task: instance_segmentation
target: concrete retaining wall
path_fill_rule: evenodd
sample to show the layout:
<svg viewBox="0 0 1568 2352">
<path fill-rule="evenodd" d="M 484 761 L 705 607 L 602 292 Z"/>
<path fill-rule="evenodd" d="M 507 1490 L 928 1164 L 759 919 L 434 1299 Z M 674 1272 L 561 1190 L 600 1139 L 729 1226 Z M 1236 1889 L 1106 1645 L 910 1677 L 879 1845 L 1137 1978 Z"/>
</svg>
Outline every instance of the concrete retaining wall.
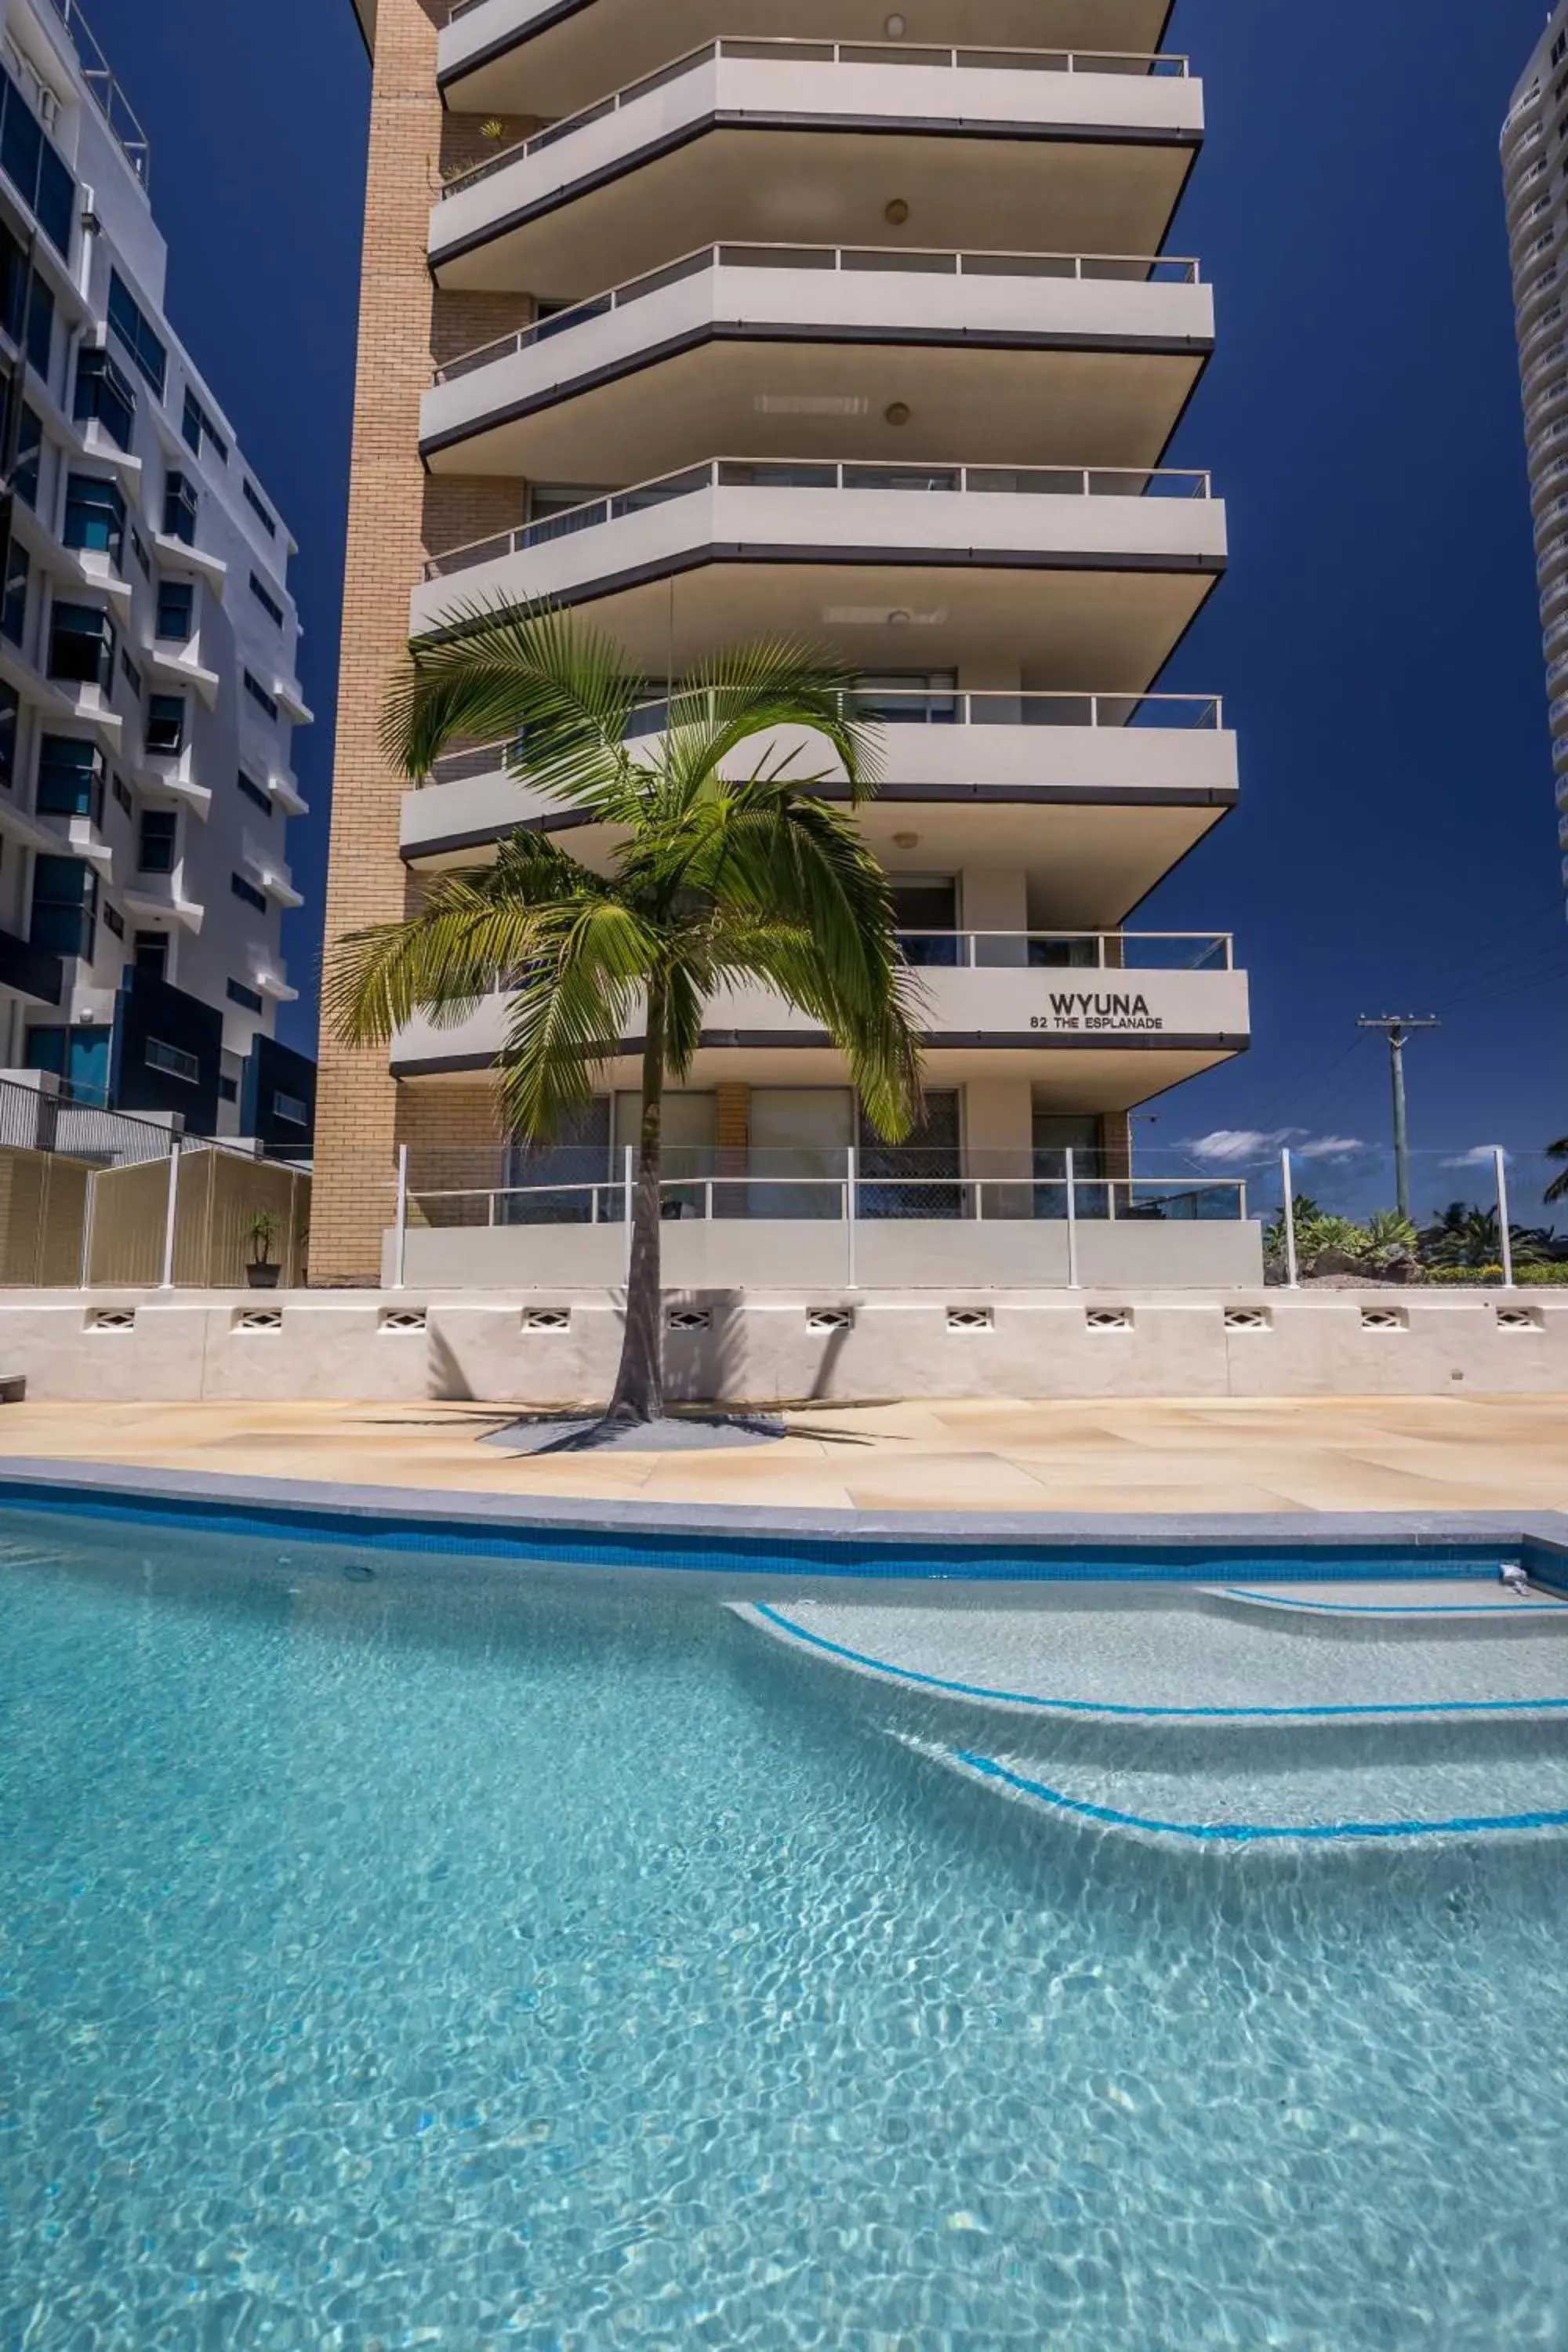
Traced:
<svg viewBox="0 0 1568 2352">
<path fill-rule="evenodd" d="M 672 1398 L 890 1400 L 913 1397 L 1207 1397 L 1568 1392 L 1568 1297 L 1562 1293 L 1133 1293 L 1104 1289 L 912 1295 L 829 1290 L 668 1294 L 670 1310 L 708 1315 L 708 1328 L 669 1333 L 666 1360 Z M 606 1394 L 622 1336 L 617 1293 L 563 1291 L 437 1297 L 418 1292 L 159 1293 L 0 1293 L 0 1377 L 23 1373 L 32 1399 L 131 1402 L 460 1399 L 561 1404 Z M 565 1328 L 531 1328 L 530 1318 L 563 1313 Z M 244 1318 L 276 1315 L 277 1328 L 244 1328 Z M 819 1319 L 846 1309 L 853 1321 L 837 1328 Z"/>
</svg>

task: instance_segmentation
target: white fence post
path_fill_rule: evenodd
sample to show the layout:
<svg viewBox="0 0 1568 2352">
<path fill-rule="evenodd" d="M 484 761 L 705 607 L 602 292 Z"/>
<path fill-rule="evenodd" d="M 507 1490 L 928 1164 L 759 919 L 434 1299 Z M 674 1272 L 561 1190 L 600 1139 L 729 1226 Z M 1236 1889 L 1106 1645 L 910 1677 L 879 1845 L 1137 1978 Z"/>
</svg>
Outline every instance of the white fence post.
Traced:
<svg viewBox="0 0 1568 2352">
<path fill-rule="evenodd" d="M 1068 1287 L 1079 1288 L 1075 1165 L 1074 1148 L 1067 1147 L 1065 1150 L 1067 1217 Z"/>
<path fill-rule="evenodd" d="M 166 1289 L 174 1286 L 179 1181 L 182 1146 L 179 1135 L 172 1135 L 168 1162 L 165 1221 L 163 1262 L 160 1287 Z"/>
<path fill-rule="evenodd" d="M 1493 1147 L 1493 1156 L 1496 1174 L 1498 1214 L 1503 1286 L 1511 1290 L 1515 1286 L 1511 1240 L 1510 1229 L 1510 1213 L 1506 1172 L 1506 1155 L 1503 1147 Z"/>
<path fill-rule="evenodd" d="M 1289 1149 L 1285 1147 L 1280 1153 L 1283 1205 L 1282 1212 L 1285 1239 L 1288 1287 L 1299 1287 L 1299 1277 L 1294 1216 L 1294 1200 L 1291 1159 Z"/>
<path fill-rule="evenodd" d="M 846 1237 L 847 1285 L 852 1289 L 858 1287 L 857 1232 L 858 1148 L 853 1142 L 847 1147 L 846 1204 Z"/>
<path fill-rule="evenodd" d="M 401 1291 L 405 1286 L 405 1251 L 407 1223 L 408 1181 L 408 1145 L 405 1142 L 398 1145 L 393 1287 Z"/>
<path fill-rule="evenodd" d="M 91 1259 L 99 1171 L 91 1171 L 86 1179 L 79 1282 L 79 1286 L 84 1288 L 90 1286 Z"/>
</svg>

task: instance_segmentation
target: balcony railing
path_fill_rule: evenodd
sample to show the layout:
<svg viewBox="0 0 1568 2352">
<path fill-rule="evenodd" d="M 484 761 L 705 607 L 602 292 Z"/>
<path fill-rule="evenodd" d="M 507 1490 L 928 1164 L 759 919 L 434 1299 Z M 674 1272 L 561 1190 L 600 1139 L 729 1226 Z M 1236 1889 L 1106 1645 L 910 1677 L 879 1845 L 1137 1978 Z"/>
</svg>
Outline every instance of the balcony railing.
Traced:
<svg viewBox="0 0 1568 2352">
<path fill-rule="evenodd" d="M 1056 254 L 996 251 L 961 252 L 897 247 L 853 247 L 743 244 L 710 245 L 458 356 L 434 371 L 436 384 L 452 382 L 696 276 L 721 268 L 973 276 L 1194 285 L 1200 282 L 1198 260 L 1192 257 Z"/>
<path fill-rule="evenodd" d="M 1093 971 L 1108 973 L 1226 971 L 1235 971 L 1233 934 L 1058 930 L 963 930 L 901 929 L 896 934 L 906 963 L 911 970 Z M 525 973 L 502 974 L 490 999 L 515 994 L 527 983 Z"/>
<path fill-rule="evenodd" d="M 115 76 L 101 47 L 84 17 L 79 0 L 51 0 L 51 5 L 63 24 L 77 52 L 86 87 L 104 118 L 142 187 L 148 188 L 150 178 L 151 143 Z"/>
<path fill-rule="evenodd" d="M 1225 725 L 1220 697 L 1163 693 L 1121 695 L 1028 690 L 935 692 L 895 689 L 850 698 L 858 715 L 881 724 L 932 726 L 1021 726 L 1219 731 Z M 513 759 L 523 759 L 523 740 L 520 735 L 465 748 L 438 756 L 429 774 L 416 781 L 417 787 L 447 785 L 507 771 Z M 659 696 L 637 703 L 626 730 L 627 740 L 664 733 L 669 723 L 669 699 Z"/>
<path fill-rule="evenodd" d="M 426 581 L 441 578 L 714 488 L 1023 495 L 1158 497 L 1208 500 L 1214 496 L 1208 470 L 1169 468 L 1009 467 L 842 461 L 807 462 L 720 458 L 601 496 L 575 507 L 432 557 L 423 568 Z"/>
<path fill-rule="evenodd" d="M 989 47 L 723 37 L 701 45 L 596 102 L 558 121 L 447 180 L 440 190 L 443 198 L 476 184 L 708 63 L 725 58 L 742 60 L 977 69 L 1134 75 L 1187 79 L 1190 62 L 1184 55 Z"/>
</svg>

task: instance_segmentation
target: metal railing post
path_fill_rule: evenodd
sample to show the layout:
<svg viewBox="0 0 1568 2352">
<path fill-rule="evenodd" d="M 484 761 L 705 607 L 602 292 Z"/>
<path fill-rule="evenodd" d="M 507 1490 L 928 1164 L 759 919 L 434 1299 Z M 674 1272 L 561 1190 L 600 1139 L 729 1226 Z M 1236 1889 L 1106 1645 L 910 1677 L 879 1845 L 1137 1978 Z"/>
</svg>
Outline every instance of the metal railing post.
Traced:
<svg viewBox="0 0 1568 2352">
<path fill-rule="evenodd" d="M 173 1135 L 169 1155 L 163 1263 L 159 1288 L 168 1289 L 174 1286 L 180 1165 L 182 1146 L 179 1135 Z"/>
<path fill-rule="evenodd" d="M 408 1145 L 404 1141 L 398 1145 L 393 1283 L 392 1286 L 399 1291 L 405 1287 L 406 1226 L 407 1223 L 407 1196 Z"/>
<path fill-rule="evenodd" d="M 1515 1286 L 1506 1171 L 1506 1155 L 1503 1147 L 1493 1147 L 1493 1155 L 1496 1176 L 1498 1208 L 1498 1220 L 1503 1286 L 1510 1289 Z"/>
<path fill-rule="evenodd" d="M 1299 1286 L 1291 1155 L 1289 1148 L 1283 1148 L 1280 1154 L 1283 1205 L 1282 1212 L 1285 1240 L 1288 1286 L 1293 1289 Z"/>
<path fill-rule="evenodd" d="M 1065 1150 L 1067 1214 L 1068 1287 L 1075 1289 L 1080 1287 L 1079 1266 L 1078 1231 L 1074 1148 L 1067 1147 Z"/>
<path fill-rule="evenodd" d="M 850 1288 L 858 1287 L 857 1230 L 858 1147 L 852 1143 L 847 1147 L 846 1200 L 846 1240 L 847 1282 Z"/>
<path fill-rule="evenodd" d="M 631 1267 L 633 1216 L 633 1168 L 634 1148 L 629 1142 L 624 1149 L 624 1276 L 628 1281 Z"/>
<path fill-rule="evenodd" d="M 90 1285 L 91 1257 L 99 1171 L 90 1170 L 85 1181 L 81 1246 L 78 1287 L 86 1288 Z"/>
</svg>

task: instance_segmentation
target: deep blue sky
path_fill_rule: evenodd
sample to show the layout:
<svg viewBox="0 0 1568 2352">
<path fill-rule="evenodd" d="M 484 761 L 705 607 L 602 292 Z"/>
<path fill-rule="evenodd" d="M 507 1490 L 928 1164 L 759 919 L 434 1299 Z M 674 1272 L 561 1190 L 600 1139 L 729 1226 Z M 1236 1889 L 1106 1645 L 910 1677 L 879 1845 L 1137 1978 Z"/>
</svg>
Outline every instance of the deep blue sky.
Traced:
<svg viewBox="0 0 1568 2352">
<path fill-rule="evenodd" d="M 1213 467 L 1229 506 L 1232 570 L 1177 657 L 1167 684 L 1223 693 L 1242 740 L 1243 806 L 1143 909 L 1149 926 L 1234 928 L 1254 982 L 1253 1052 L 1158 1108 L 1148 1139 L 1163 1150 L 1216 1129 L 1383 1137 L 1387 1069 L 1376 1040 L 1355 1041 L 1359 1012 L 1439 1011 L 1446 1026 L 1409 1049 L 1415 1141 L 1435 1149 L 1497 1139 L 1527 1150 L 1568 1129 L 1568 933 L 1560 883 L 1496 140 L 1510 92 L 1544 19 L 1544 0 L 1321 0 L 1310 16 L 1252 0 L 1179 0 L 1171 45 L 1190 49 L 1206 85 L 1210 133 L 1171 245 L 1199 255 L 1217 290 L 1221 347 L 1172 457 Z M 298 739 L 298 763 L 314 814 L 290 830 L 293 866 L 310 901 L 287 943 L 301 990 L 312 988 L 324 871 L 368 74 L 348 0 L 269 0 L 265 10 L 177 0 L 93 0 L 93 22 L 153 139 L 154 205 L 172 248 L 171 308 L 302 545 L 292 576 L 307 625 L 302 673 L 319 723 Z M 310 1006 L 300 1003 L 289 1034 L 310 1043 Z"/>
</svg>

